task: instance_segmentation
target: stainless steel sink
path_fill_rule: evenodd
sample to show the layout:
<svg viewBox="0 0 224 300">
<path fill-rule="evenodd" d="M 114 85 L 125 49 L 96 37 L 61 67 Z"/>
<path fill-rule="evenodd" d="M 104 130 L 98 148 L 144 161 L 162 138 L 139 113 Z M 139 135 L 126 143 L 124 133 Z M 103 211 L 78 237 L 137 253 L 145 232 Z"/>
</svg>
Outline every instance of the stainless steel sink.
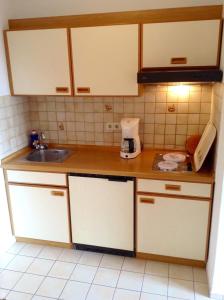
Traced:
<svg viewBox="0 0 224 300">
<path fill-rule="evenodd" d="M 47 149 L 45 150 L 35 150 L 28 154 L 25 158 L 26 161 L 39 162 L 63 162 L 71 153 L 71 151 L 70 150 L 62 149 Z"/>
</svg>

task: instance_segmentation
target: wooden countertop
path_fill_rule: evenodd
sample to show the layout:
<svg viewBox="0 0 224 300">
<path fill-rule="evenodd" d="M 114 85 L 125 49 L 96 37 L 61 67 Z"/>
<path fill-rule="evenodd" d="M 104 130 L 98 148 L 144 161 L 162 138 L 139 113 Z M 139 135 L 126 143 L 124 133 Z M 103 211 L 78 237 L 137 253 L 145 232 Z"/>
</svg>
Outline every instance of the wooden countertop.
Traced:
<svg viewBox="0 0 224 300">
<path fill-rule="evenodd" d="M 2 168 L 12 170 L 35 171 L 47 172 L 70 173 L 86 173 L 93 174 L 114 175 L 129 176 L 149 179 L 170 180 L 191 182 L 210 183 L 214 183 L 214 176 L 213 172 L 205 169 L 198 172 L 177 172 L 179 173 L 171 172 L 161 172 L 152 170 L 155 153 L 160 153 L 169 152 L 166 150 L 154 150 L 148 149 L 143 151 L 137 158 L 128 160 L 120 158 L 118 147 L 88 146 L 54 145 L 55 148 L 68 148 L 72 150 L 72 154 L 62 163 L 37 163 L 24 161 L 21 159 L 30 152 L 30 148 L 26 148 L 15 153 L 6 158 L 2 162 Z"/>
</svg>

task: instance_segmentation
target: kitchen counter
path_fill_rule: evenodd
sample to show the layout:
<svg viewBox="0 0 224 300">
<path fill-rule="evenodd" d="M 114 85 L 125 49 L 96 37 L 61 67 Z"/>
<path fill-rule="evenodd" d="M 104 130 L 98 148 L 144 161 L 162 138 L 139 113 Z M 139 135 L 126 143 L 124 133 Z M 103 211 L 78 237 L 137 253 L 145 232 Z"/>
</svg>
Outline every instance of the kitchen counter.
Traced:
<svg viewBox="0 0 224 300">
<path fill-rule="evenodd" d="M 152 170 L 154 158 L 156 153 L 165 153 L 171 150 L 165 150 L 147 149 L 142 152 L 137 158 L 128 160 L 120 158 L 119 151 L 119 147 L 89 146 L 51 145 L 55 148 L 68 148 L 72 150 L 72 154 L 62 163 L 42 163 L 23 161 L 22 158 L 28 154 L 31 150 L 27 147 L 9 156 L 2 161 L 2 168 L 12 170 L 34 171 L 64 173 L 84 173 L 110 175 L 115 175 L 128 176 L 149 179 L 169 180 L 191 182 L 210 183 L 214 183 L 214 176 L 213 172 L 207 168 L 202 169 L 200 172 L 161 172 Z"/>
</svg>

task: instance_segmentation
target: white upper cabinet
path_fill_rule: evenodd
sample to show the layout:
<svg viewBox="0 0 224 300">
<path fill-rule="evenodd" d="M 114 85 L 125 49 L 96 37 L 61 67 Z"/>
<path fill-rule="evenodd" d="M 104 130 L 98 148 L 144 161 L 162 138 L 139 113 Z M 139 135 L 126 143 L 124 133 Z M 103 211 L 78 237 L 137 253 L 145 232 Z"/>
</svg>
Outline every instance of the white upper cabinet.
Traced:
<svg viewBox="0 0 224 300">
<path fill-rule="evenodd" d="M 72 47 L 72 52 L 74 68 L 75 90 L 75 95 L 104 95 L 108 96 L 117 95 L 128 95 L 126 96 L 138 95 L 137 75 L 139 64 L 139 26 L 135 24 L 133 25 L 123 25 L 107 26 L 91 27 L 75 28 L 71 29 Z"/>
<path fill-rule="evenodd" d="M 8 48 L 8 52 L 11 72 L 12 89 L 13 87 L 12 93 L 16 95 L 71 95 L 70 65 L 68 43 L 68 33 L 67 29 L 46 29 L 44 30 L 9 31 L 6 33 Z"/>
<path fill-rule="evenodd" d="M 143 25 L 142 54 L 142 68 L 178 67 L 213 66 L 217 66 L 219 63 L 219 44 L 220 24 L 220 20 L 203 20 L 201 21 L 193 21 L 179 22 L 161 23 L 145 24 Z"/>
</svg>

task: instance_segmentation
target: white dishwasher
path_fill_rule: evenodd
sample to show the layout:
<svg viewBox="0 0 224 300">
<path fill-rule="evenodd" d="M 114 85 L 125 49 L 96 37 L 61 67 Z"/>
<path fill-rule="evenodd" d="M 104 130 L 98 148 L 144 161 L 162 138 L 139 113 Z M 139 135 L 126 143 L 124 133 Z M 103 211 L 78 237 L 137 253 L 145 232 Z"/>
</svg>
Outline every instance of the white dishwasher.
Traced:
<svg viewBox="0 0 224 300">
<path fill-rule="evenodd" d="M 69 179 L 70 200 L 71 208 L 72 239 L 77 249 L 99 251 L 130 256 L 134 255 L 134 178 L 130 177 L 97 175 L 89 174 L 70 174 Z"/>
</svg>

